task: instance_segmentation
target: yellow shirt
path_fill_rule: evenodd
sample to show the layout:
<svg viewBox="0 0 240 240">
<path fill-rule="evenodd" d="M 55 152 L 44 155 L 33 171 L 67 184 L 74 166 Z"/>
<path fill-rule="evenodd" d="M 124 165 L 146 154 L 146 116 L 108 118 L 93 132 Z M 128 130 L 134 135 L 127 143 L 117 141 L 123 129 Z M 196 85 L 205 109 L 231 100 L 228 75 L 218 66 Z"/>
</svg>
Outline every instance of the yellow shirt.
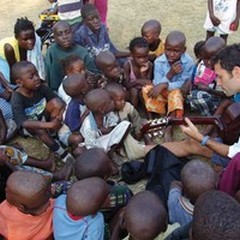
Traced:
<svg viewBox="0 0 240 240">
<path fill-rule="evenodd" d="M 5 38 L 1 40 L 0 41 L 0 57 L 4 59 L 5 61 L 6 59 L 6 57 L 4 51 L 4 47 L 6 43 L 10 44 L 13 48 L 15 55 L 16 60 L 17 62 L 21 60 L 20 59 L 19 47 L 17 39 L 14 37 L 7 37 L 9 38 Z"/>
<path fill-rule="evenodd" d="M 156 49 L 153 51 L 150 50 L 149 52 L 150 56 L 151 54 L 155 54 L 157 57 L 164 53 L 164 48 L 165 50 L 164 45 L 164 44 L 163 40 L 160 39 L 160 42 L 157 48 L 158 49 Z"/>
</svg>

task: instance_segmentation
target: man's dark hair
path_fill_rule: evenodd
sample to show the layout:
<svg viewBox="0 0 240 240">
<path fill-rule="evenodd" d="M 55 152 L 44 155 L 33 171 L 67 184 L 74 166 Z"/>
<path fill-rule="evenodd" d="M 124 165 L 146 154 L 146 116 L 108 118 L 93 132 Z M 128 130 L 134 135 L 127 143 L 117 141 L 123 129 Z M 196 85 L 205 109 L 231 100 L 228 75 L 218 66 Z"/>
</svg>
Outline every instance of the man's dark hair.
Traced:
<svg viewBox="0 0 240 240">
<path fill-rule="evenodd" d="M 214 65 L 218 63 L 219 63 L 221 67 L 231 73 L 235 66 L 236 66 L 240 67 L 240 44 L 233 44 L 226 47 L 216 54 L 212 61 Z"/>
</svg>

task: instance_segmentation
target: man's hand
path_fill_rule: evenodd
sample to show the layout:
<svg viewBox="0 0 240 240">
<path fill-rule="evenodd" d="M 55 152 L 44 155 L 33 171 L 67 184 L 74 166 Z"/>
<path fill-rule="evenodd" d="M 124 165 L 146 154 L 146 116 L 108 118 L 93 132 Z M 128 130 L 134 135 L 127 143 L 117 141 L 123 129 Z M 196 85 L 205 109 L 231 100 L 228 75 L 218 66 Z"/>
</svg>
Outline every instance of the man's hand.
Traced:
<svg viewBox="0 0 240 240">
<path fill-rule="evenodd" d="M 187 124 L 187 126 L 183 125 L 180 125 L 180 127 L 183 133 L 197 141 L 200 142 L 202 141 L 203 136 L 199 131 L 195 125 L 191 122 L 189 118 L 187 118 L 186 116 L 185 121 Z"/>
</svg>

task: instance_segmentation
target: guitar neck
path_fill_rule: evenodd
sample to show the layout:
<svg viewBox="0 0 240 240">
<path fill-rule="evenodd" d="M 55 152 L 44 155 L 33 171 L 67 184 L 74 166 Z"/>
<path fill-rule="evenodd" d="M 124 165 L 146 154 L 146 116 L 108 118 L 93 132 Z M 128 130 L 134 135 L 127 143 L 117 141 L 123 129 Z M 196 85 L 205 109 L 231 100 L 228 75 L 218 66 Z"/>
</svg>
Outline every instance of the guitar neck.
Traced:
<svg viewBox="0 0 240 240">
<path fill-rule="evenodd" d="M 198 125 L 196 124 L 209 125 L 213 125 L 217 124 L 220 120 L 220 117 L 211 116 L 209 117 L 188 117 L 191 121 L 192 123 Z M 186 124 L 185 120 L 183 119 L 185 118 L 178 118 L 168 117 L 168 124 L 171 125 L 179 125 Z"/>
</svg>

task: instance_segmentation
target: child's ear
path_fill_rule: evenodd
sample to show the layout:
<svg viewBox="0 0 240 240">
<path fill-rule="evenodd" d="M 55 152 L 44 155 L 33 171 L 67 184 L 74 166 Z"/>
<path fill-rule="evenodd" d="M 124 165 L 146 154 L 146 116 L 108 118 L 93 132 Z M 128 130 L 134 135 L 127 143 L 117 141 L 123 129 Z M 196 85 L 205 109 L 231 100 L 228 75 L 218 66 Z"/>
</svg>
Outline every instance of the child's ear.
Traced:
<svg viewBox="0 0 240 240">
<path fill-rule="evenodd" d="M 19 211 L 25 214 L 26 214 L 26 207 L 22 204 L 21 204 L 17 207 Z"/>
<path fill-rule="evenodd" d="M 17 86 L 22 86 L 22 82 L 21 79 L 16 79 L 15 82 Z"/>
<path fill-rule="evenodd" d="M 185 45 L 183 52 L 184 54 L 186 51 L 187 47 Z"/>
</svg>

